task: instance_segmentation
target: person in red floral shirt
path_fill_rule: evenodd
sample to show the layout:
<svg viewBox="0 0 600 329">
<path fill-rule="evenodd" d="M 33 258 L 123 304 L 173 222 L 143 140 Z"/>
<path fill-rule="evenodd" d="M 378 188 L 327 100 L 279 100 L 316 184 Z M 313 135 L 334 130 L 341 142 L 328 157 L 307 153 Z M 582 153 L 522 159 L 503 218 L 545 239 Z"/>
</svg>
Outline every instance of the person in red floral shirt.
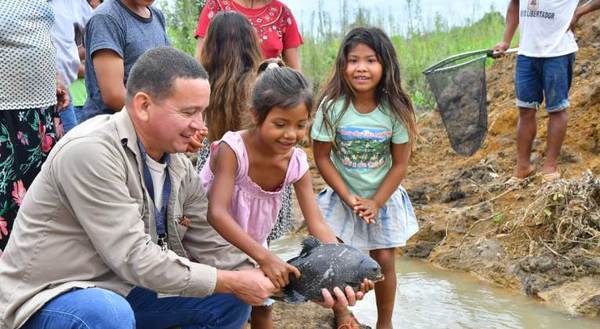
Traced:
<svg viewBox="0 0 600 329">
<path fill-rule="evenodd" d="M 303 42 L 302 38 L 299 32 L 297 24 L 291 10 L 284 4 L 277 0 L 207 0 L 199 18 L 196 32 L 197 44 L 196 57 L 199 59 L 208 27 L 214 15 L 220 11 L 236 11 L 244 15 L 251 23 L 255 29 L 260 39 L 260 45 L 264 59 L 275 58 L 281 57 L 287 66 L 299 70 L 300 64 L 298 48 Z"/>
</svg>

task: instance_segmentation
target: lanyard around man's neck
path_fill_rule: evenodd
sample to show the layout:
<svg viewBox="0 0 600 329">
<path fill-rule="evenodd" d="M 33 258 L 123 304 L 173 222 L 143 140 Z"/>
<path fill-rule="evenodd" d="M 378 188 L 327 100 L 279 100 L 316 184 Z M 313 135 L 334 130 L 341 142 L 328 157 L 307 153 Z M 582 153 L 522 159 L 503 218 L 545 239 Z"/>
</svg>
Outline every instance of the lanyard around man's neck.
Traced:
<svg viewBox="0 0 600 329">
<path fill-rule="evenodd" d="M 167 207 L 171 191 L 171 182 L 168 170 L 168 166 L 170 162 L 170 155 L 166 153 L 163 159 L 167 165 L 165 168 L 165 179 L 162 190 L 162 204 L 160 210 L 156 206 L 154 192 L 154 185 L 148 164 L 147 153 L 139 138 L 137 140 L 138 147 L 141 153 L 143 164 L 143 175 L 146 188 L 151 198 L 154 209 L 156 230 L 158 238 L 158 245 L 167 250 L 167 232 L 166 227 Z"/>
</svg>

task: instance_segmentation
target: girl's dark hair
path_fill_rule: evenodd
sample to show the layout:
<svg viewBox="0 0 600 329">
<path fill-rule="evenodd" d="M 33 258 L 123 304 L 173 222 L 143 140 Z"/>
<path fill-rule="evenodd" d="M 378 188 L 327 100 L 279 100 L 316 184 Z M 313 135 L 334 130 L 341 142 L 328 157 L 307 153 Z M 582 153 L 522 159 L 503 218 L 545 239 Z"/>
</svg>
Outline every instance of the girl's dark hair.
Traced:
<svg viewBox="0 0 600 329">
<path fill-rule="evenodd" d="M 375 96 L 378 103 L 382 103 L 391 110 L 391 114 L 403 123 L 409 134 L 410 143 L 414 143 L 417 135 L 414 109 L 408 94 L 402 89 L 399 63 L 395 49 L 390 39 L 381 29 L 373 27 L 357 27 L 348 32 L 343 41 L 338 52 L 333 73 L 322 90 L 319 102 L 322 107 L 325 128 L 331 133 L 335 133 L 335 125 L 347 110 L 356 93 L 345 75 L 348 54 L 354 47 L 360 44 L 366 45 L 374 51 L 383 68 L 381 80 L 376 88 Z M 342 114 L 333 119 L 330 115 L 336 101 L 344 99 Z"/>
<path fill-rule="evenodd" d="M 214 16 L 208 29 L 201 55 L 201 63 L 208 72 L 211 89 L 210 103 L 205 113 L 205 118 L 209 131 L 208 137 L 209 141 L 219 140 L 228 131 L 235 131 L 244 128 L 244 122 L 250 121 L 243 117 L 248 116 L 250 92 L 256 77 L 257 69 L 262 57 L 259 46 L 259 41 L 254 29 L 248 20 L 241 14 L 231 11 L 223 11 Z"/>
<path fill-rule="evenodd" d="M 256 81 L 252 95 L 252 107 L 256 112 L 257 126 L 263 123 L 271 109 L 275 107 L 286 109 L 294 107 L 300 104 L 304 104 L 309 112 L 309 116 L 313 106 L 313 96 L 311 87 L 309 83 L 301 73 L 293 69 L 283 66 L 283 62 L 279 61 L 267 60 L 260 66 L 263 70 Z M 268 65 L 275 62 L 276 66 Z"/>
</svg>

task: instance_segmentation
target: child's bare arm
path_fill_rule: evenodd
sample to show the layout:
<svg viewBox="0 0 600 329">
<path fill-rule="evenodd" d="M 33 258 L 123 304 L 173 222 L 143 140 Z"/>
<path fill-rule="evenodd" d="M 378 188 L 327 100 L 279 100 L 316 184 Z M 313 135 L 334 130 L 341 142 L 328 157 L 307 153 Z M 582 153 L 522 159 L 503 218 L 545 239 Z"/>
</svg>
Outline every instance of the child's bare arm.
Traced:
<svg viewBox="0 0 600 329">
<path fill-rule="evenodd" d="M 209 192 L 208 221 L 222 237 L 248 255 L 261 265 L 261 269 L 271 280 L 277 288 L 283 287 L 289 283 L 289 272 L 295 273 L 299 278 L 300 274 L 299 271 L 291 265 L 287 264 L 257 242 L 235 222 L 229 211 L 234 189 L 235 180 L 237 168 L 237 159 L 232 149 L 225 143 L 221 143 L 215 155 L 215 161 L 210 164 L 215 177 L 211 188 Z"/>
<path fill-rule="evenodd" d="M 392 162 L 392 166 L 386 175 L 373 197 L 371 198 L 372 202 L 366 202 L 359 198 L 357 210 L 363 219 L 370 221 L 374 220 L 379 210 L 387 201 L 398 187 L 405 176 L 411 152 L 411 147 L 410 143 L 406 143 L 402 144 L 392 144 L 391 148 Z"/>
<path fill-rule="evenodd" d="M 301 211 L 306 221 L 309 233 L 315 236 L 316 238 L 325 243 L 332 243 L 337 242 L 336 236 L 324 219 L 315 199 L 310 173 L 307 171 L 301 179 L 294 184 L 294 187 Z"/>
<path fill-rule="evenodd" d="M 349 207 L 353 208 L 355 205 L 357 200 L 355 196 L 350 192 L 339 173 L 333 164 L 330 158 L 330 154 L 332 149 L 333 143 L 314 140 L 313 143 L 313 151 L 316 164 L 324 180 L 340 197 Z"/>
<path fill-rule="evenodd" d="M 208 133 L 208 129 L 207 127 L 203 127 L 194 134 L 191 139 L 192 139 L 188 146 L 185 152 L 189 152 L 193 153 L 198 152 L 203 145 L 203 140 L 207 137 Z"/>
</svg>

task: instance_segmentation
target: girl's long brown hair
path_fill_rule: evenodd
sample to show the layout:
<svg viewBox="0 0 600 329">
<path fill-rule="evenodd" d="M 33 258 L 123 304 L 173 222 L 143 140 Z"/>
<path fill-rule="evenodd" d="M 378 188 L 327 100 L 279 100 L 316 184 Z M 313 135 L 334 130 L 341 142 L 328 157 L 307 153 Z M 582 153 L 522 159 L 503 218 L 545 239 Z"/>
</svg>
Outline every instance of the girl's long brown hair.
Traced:
<svg viewBox="0 0 600 329">
<path fill-rule="evenodd" d="M 395 49 L 390 39 L 381 29 L 372 27 L 366 28 L 361 27 L 353 29 L 346 35 L 338 52 L 333 73 L 331 77 L 322 90 L 319 103 L 323 112 L 323 124 L 329 133 L 334 134 L 336 125 L 348 108 L 355 95 L 354 91 L 345 74 L 348 53 L 357 45 L 364 44 L 374 51 L 383 68 L 382 76 L 375 93 L 376 101 L 391 110 L 393 116 L 402 122 L 406 128 L 409 136 L 409 142 L 413 145 L 418 134 L 416 124 L 414 108 L 408 94 L 402 89 L 399 63 Z M 331 114 L 335 102 L 344 99 L 343 110 L 338 117 L 332 119 Z"/>
<path fill-rule="evenodd" d="M 204 41 L 203 50 L 201 54 L 201 63 L 208 72 L 211 89 L 210 103 L 205 112 L 205 118 L 209 131 L 208 137 L 209 141 L 219 140 L 228 131 L 236 131 L 245 127 L 244 122 L 250 122 L 249 107 L 249 100 L 253 84 L 256 78 L 257 69 L 262 59 L 258 38 L 254 29 L 248 20 L 241 14 L 231 11 L 226 11 L 219 13 L 213 18 Z"/>
</svg>

